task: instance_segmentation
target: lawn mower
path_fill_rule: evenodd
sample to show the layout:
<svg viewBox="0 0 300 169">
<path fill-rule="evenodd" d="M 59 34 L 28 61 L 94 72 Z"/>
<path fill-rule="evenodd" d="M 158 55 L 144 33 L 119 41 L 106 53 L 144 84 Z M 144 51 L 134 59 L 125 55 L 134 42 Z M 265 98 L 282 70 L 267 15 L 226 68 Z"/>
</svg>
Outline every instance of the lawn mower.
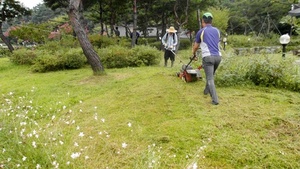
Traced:
<svg viewBox="0 0 300 169">
<path fill-rule="evenodd" d="M 200 70 L 202 69 L 202 65 L 200 65 L 197 69 L 193 69 L 190 65 L 193 60 L 197 60 L 197 57 L 196 56 L 190 57 L 190 60 L 188 64 L 186 64 L 182 65 L 181 71 L 176 73 L 177 77 L 178 77 L 185 81 L 186 82 L 194 82 L 198 80 L 201 80 L 202 78 L 202 74 L 201 76 Z"/>
</svg>

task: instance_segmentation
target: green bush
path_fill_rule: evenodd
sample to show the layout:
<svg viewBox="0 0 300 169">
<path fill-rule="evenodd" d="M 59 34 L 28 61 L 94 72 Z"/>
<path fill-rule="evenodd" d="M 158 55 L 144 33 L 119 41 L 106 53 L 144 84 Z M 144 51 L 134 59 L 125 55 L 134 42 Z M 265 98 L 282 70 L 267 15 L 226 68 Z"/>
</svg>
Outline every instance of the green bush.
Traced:
<svg viewBox="0 0 300 169">
<path fill-rule="evenodd" d="M 257 55 L 254 57 L 233 57 L 235 56 L 228 57 L 224 57 L 216 74 L 216 85 L 226 86 L 243 85 L 253 84 L 261 86 L 287 89 L 293 91 L 300 91 L 300 76 L 299 65 L 295 65 L 293 59 L 277 59 L 271 56 Z"/>
<path fill-rule="evenodd" d="M 229 86 L 244 85 L 251 82 L 246 80 L 245 76 L 249 68 L 248 69 L 249 65 L 247 59 L 249 58 L 247 57 L 237 57 L 234 55 L 228 57 L 224 56 L 223 55 L 222 60 L 220 65 L 218 69 L 215 77 L 216 81 L 216 84 L 222 86 Z"/>
<path fill-rule="evenodd" d="M 10 56 L 10 60 L 14 63 L 22 65 L 32 65 L 37 56 L 37 52 L 34 50 L 23 48 L 15 50 L 14 51 Z"/>
<path fill-rule="evenodd" d="M 115 68 L 132 67 L 136 67 L 145 65 L 147 66 L 154 65 L 159 63 L 159 58 L 161 58 L 161 53 L 156 49 L 149 46 L 138 45 L 134 48 L 127 48 L 122 46 L 116 45 L 102 49 L 98 49 L 98 52 L 101 60 L 103 64 L 106 68 Z"/>
<path fill-rule="evenodd" d="M 44 73 L 44 72 L 60 70 L 64 69 L 63 60 L 62 62 L 61 58 L 55 55 L 47 54 L 49 55 L 45 55 L 37 57 L 35 61 L 34 60 L 34 64 L 31 68 L 31 69 L 33 72 L 37 72 Z"/>
<path fill-rule="evenodd" d="M 92 34 L 94 35 L 89 35 L 89 39 L 91 43 L 94 47 L 100 48 L 104 48 L 109 46 L 117 44 L 117 39 L 115 38 L 111 38 L 107 36 L 102 36 L 98 34 Z"/>
<path fill-rule="evenodd" d="M 61 70 L 68 69 L 77 69 L 83 67 L 86 63 L 87 62 L 85 57 L 81 49 L 82 48 L 75 48 L 71 50 L 68 49 L 67 51 L 61 49 L 61 50 L 54 52 L 47 52 L 49 53 L 44 52 L 36 57 L 36 59 L 34 60 L 32 68 L 31 68 L 33 72 L 44 72 Z"/>
<path fill-rule="evenodd" d="M 134 53 L 134 65 L 137 66 L 148 66 L 155 65 L 159 64 L 160 60 L 161 53 L 156 49 L 152 47 L 148 46 L 139 45 L 134 48 L 132 48 L 132 52 Z"/>
<path fill-rule="evenodd" d="M 75 48 L 77 49 L 69 50 L 61 56 L 63 59 L 63 63 L 65 68 L 68 69 L 77 69 L 83 67 L 87 62 L 87 60 L 83 53 L 82 49 L 80 48 Z"/>
<path fill-rule="evenodd" d="M 193 49 L 192 48 L 192 44 L 189 39 L 180 39 L 180 43 L 179 50 Z"/>
<path fill-rule="evenodd" d="M 3 49 L 5 48 L 1 49 L 0 50 L 0 58 L 3 57 L 5 57 L 10 56 L 11 52 L 7 49 Z"/>
<path fill-rule="evenodd" d="M 281 37 L 277 34 L 270 34 L 267 36 L 259 35 L 261 36 L 254 35 L 250 36 L 238 35 L 229 35 L 227 38 L 227 43 L 232 47 L 239 47 L 237 48 L 249 47 L 266 46 L 275 46 L 280 45 L 279 42 L 279 37 Z"/>
<path fill-rule="evenodd" d="M 277 60 L 272 60 L 272 62 L 269 58 L 265 57 L 263 58 L 265 59 L 257 58 L 253 58 L 250 62 L 249 69 L 247 73 L 246 74 L 246 78 L 252 81 L 255 85 L 272 86 L 279 86 L 282 82 L 283 72 L 284 70 L 282 66 L 283 66 L 283 63 Z"/>
<path fill-rule="evenodd" d="M 149 44 L 149 40 L 151 39 L 148 38 L 140 37 L 138 40 L 138 45 L 148 45 Z"/>
<path fill-rule="evenodd" d="M 157 41 L 155 42 L 149 43 L 148 45 L 155 48 L 159 50 L 163 49 L 161 41 Z"/>
<path fill-rule="evenodd" d="M 46 44 L 40 45 L 36 48 L 42 50 L 47 50 L 49 52 L 55 52 L 64 49 L 68 48 L 68 49 L 72 48 L 76 48 L 80 47 L 79 41 L 72 36 L 69 36 L 65 35 L 64 37 L 59 40 L 46 41 L 48 42 L 44 43 Z"/>
</svg>

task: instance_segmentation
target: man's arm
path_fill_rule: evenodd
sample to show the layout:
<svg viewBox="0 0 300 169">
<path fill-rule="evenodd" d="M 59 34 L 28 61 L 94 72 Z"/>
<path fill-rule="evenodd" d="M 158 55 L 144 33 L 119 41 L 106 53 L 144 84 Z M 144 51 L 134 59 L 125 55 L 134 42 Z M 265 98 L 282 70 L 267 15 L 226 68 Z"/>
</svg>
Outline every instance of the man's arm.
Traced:
<svg viewBox="0 0 300 169">
<path fill-rule="evenodd" d="M 166 44 L 166 33 L 162 38 L 161 40 L 163 45 L 165 46 Z"/>
<path fill-rule="evenodd" d="M 200 44 L 196 42 L 195 41 L 193 45 L 192 52 L 193 56 L 196 56 L 196 53 L 198 49 Z"/>
<path fill-rule="evenodd" d="M 172 45 L 176 46 L 178 42 L 178 37 L 176 33 L 174 33 L 174 44 Z"/>
</svg>

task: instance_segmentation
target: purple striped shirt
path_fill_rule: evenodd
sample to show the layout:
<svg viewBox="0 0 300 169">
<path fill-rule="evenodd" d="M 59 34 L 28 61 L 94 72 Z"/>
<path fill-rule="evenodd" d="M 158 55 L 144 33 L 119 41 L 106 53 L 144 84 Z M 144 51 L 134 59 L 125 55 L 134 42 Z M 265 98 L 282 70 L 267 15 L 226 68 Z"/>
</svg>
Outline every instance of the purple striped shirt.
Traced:
<svg viewBox="0 0 300 169">
<path fill-rule="evenodd" d="M 197 32 L 195 41 L 196 43 L 200 43 L 200 47 L 202 51 L 202 57 L 211 56 L 221 56 L 221 54 L 219 46 L 220 36 L 220 32 L 217 28 L 212 26 L 211 24 L 207 24 L 207 26 L 201 29 Z"/>
</svg>

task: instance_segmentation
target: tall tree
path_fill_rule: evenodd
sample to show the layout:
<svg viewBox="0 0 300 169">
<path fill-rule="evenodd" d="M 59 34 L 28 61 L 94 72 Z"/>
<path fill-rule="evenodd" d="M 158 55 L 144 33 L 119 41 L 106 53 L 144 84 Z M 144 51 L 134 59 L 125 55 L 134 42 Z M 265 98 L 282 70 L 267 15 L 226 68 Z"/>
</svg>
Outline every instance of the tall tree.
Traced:
<svg viewBox="0 0 300 169">
<path fill-rule="evenodd" d="M 88 39 L 86 32 L 82 23 L 83 19 L 83 13 L 82 15 L 83 9 L 83 4 L 81 0 L 62 0 L 57 2 L 56 0 L 44 0 L 45 4 L 50 7 L 54 10 L 60 7 L 63 7 L 67 9 L 67 11 L 70 21 L 78 39 L 84 53 L 87 59 L 89 64 L 90 64 L 93 71 L 94 75 L 99 75 L 104 73 L 104 68 L 100 60 L 100 58 L 94 49 L 92 45 Z M 89 1 L 84 2 L 88 5 L 87 6 L 91 5 Z"/>
<path fill-rule="evenodd" d="M 133 0 L 133 26 L 132 39 L 131 46 L 134 47 L 135 45 L 136 37 L 137 39 L 136 33 L 137 29 L 136 31 L 137 27 L 137 1 L 135 0 Z"/>
<path fill-rule="evenodd" d="M 28 9 L 20 5 L 20 2 L 15 0 L 0 0 L 0 29 L 1 29 L 0 33 L 0 37 L 4 43 L 8 46 L 8 49 L 12 52 L 14 49 L 9 40 L 4 35 L 2 31 L 2 24 L 6 21 L 14 18 L 19 17 L 26 15 L 30 15 L 31 13 L 32 12 Z"/>
<path fill-rule="evenodd" d="M 261 33 L 268 34 L 272 30 L 276 31 L 276 25 L 280 20 L 284 16 L 288 15 L 288 11 L 291 9 L 291 5 L 295 0 L 257 0 L 253 1 L 245 0 L 235 0 L 231 3 L 224 3 L 223 5 L 230 9 L 230 15 L 229 24 L 231 33 L 246 34 L 250 32 L 254 32 L 257 34 Z"/>
<path fill-rule="evenodd" d="M 44 5 L 46 4 L 40 4 L 36 6 L 35 6 L 32 11 L 32 14 L 30 18 L 31 22 L 36 23 L 34 24 L 44 23 L 42 22 L 47 22 L 48 20 L 63 14 L 66 14 L 66 11 L 64 9 L 60 8 L 59 8 L 54 11 L 49 8 Z"/>
</svg>

